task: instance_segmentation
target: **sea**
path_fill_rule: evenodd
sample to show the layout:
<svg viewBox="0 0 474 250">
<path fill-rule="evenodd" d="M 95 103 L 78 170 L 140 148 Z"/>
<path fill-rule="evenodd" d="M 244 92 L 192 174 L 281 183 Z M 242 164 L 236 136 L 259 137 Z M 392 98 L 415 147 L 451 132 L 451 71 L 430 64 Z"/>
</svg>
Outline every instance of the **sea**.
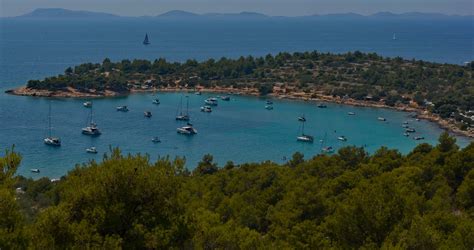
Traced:
<svg viewBox="0 0 474 250">
<path fill-rule="evenodd" d="M 184 61 L 191 58 L 199 60 L 224 57 L 235 58 L 248 55 L 263 56 L 269 53 L 313 51 L 340 53 L 350 51 L 374 52 L 387 57 L 400 56 L 409 59 L 413 58 L 442 63 L 461 64 L 474 59 L 474 32 L 472 20 L 312 20 L 278 19 L 246 20 L 208 21 L 138 19 L 98 20 L 46 20 L 0 19 L 0 148 L 2 152 L 13 147 L 23 158 L 18 174 L 35 178 L 43 177 L 59 178 L 77 165 L 93 160 L 99 161 L 111 148 L 119 147 L 124 154 L 148 154 L 151 160 L 166 156 L 186 158 L 186 166 L 192 170 L 203 156 L 210 153 L 221 167 L 228 161 L 236 163 L 270 161 L 284 163 L 297 150 L 309 158 L 320 153 L 323 146 L 331 146 L 336 149 L 350 145 L 362 146 L 371 154 L 383 145 L 407 153 L 421 142 L 436 144 L 438 136 L 444 131 L 435 124 L 425 121 L 416 121 L 407 113 L 391 110 L 339 105 L 328 103 L 326 108 L 317 108 L 316 103 L 286 100 L 273 100 L 274 110 L 265 110 L 265 98 L 232 95 L 230 102 L 220 101 L 211 114 L 200 112 L 204 99 L 217 94 L 204 93 L 200 96 L 189 93 L 189 110 L 192 122 L 199 133 L 193 137 L 176 134 L 176 128 L 186 124 L 174 119 L 181 99 L 187 94 L 180 93 L 145 93 L 115 98 L 94 99 L 94 117 L 103 134 L 99 137 L 92 138 L 81 134 L 81 128 L 85 126 L 90 110 L 82 106 L 84 99 L 38 98 L 6 95 L 5 90 L 24 85 L 30 79 L 38 79 L 62 73 L 68 67 L 87 62 L 101 62 L 105 57 L 112 60 L 165 58 L 170 61 Z M 42 140 L 48 133 L 48 108 L 51 103 L 53 134 L 62 138 L 62 146 L 57 148 L 44 145 Z M 302 115 L 306 116 L 305 133 L 316 137 L 313 144 L 297 142 L 296 137 L 302 132 L 297 117 Z M 405 120 L 417 131 L 409 137 L 405 137 L 402 125 Z M 469 144 L 469 138 L 457 136 L 457 142 L 462 147 Z M 99 152 L 95 155 L 86 153 L 85 148 L 95 146 Z M 129 112 L 117 112 L 115 107 L 127 104 Z M 152 44 L 144 46 L 142 42 L 146 32 Z M 145 119 L 143 111 L 151 111 L 154 116 Z M 152 105 L 153 98 L 160 98 L 161 105 Z M 162 143 L 154 143 L 150 140 L 157 135 Z M 423 136 L 425 140 L 415 141 L 412 136 Z M 386 122 L 379 122 L 376 117 L 386 117 Z M 31 173 L 32 168 L 40 169 L 40 173 Z M 344 135 L 348 141 L 337 140 Z M 349 116 L 348 111 L 357 114 Z"/>
</svg>

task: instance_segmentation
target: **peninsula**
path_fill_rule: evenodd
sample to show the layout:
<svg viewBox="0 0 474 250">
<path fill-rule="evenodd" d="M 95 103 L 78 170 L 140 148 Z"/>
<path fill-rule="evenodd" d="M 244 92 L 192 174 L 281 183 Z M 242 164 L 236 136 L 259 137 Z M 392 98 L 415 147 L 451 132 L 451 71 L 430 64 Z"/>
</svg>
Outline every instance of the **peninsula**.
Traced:
<svg viewBox="0 0 474 250">
<path fill-rule="evenodd" d="M 153 61 L 143 60 L 112 62 L 105 58 L 102 63 L 87 63 L 67 68 L 63 74 L 39 80 L 29 80 L 26 86 L 6 92 L 17 95 L 55 97 L 97 97 L 127 95 L 133 92 L 146 91 L 173 91 L 177 90 L 227 92 L 255 95 L 270 95 L 275 97 L 334 102 L 347 104 L 380 107 L 388 107 L 417 113 L 420 118 L 429 119 L 452 131 L 474 137 L 474 97 L 473 62 L 463 65 L 443 64 L 399 58 L 386 58 L 374 53 L 350 52 L 342 54 L 331 54 L 314 51 L 310 52 L 281 53 L 257 58 L 250 56 L 233 59 L 225 58 L 208 60 L 200 62 L 190 59 L 185 62 L 169 62 L 162 58 Z"/>
</svg>

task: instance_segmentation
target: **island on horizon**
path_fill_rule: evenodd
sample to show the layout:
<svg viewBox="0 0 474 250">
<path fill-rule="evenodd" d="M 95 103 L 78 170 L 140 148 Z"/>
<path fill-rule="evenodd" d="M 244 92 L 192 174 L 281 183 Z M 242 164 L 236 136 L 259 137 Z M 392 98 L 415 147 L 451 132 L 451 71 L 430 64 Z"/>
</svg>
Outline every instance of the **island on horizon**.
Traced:
<svg viewBox="0 0 474 250">
<path fill-rule="evenodd" d="M 233 93 L 252 95 L 270 95 L 275 97 L 308 100 L 320 100 L 351 105 L 392 108 L 404 111 L 416 112 L 420 118 L 432 120 L 448 130 L 474 138 L 474 113 L 473 108 L 474 84 L 472 73 L 474 66 L 472 62 L 465 65 L 442 64 L 423 61 L 407 60 L 399 57 L 393 58 L 386 58 L 373 53 L 363 53 L 358 51 L 339 54 L 313 52 L 280 53 L 274 56 L 269 54 L 264 57 L 241 57 L 236 59 L 222 58 L 218 60 L 210 59 L 200 62 L 190 59 L 185 62 L 169 62 L 162 58 L 153 61 L 143 60 L 112 62 L 107 58 L 101 63 L 85 63 L 65 70 L 64 74 L 39 80 L 29 80 L 26 86 L 6 91 L 10 94 L 41 97 L 74 97 L 85 98 L 119 96 L 127 95 L 134 92 L 155 91 L 198 91 Z"/>
</svg>

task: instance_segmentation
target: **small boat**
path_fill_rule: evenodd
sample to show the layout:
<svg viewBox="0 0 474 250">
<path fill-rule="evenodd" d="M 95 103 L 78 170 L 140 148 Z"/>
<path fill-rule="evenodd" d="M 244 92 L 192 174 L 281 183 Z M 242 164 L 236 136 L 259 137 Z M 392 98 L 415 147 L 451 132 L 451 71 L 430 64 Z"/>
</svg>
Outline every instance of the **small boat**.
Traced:
<svg viewBox="0 0 474 250">
<path fill-rule="evenodd" d="M 217 106 L 218 104 L 218 102 L 216 98 L 209 98 L 205 100 L 205 104 L 212 106 Z"/>
<path fill-rule="evenodd" d="M 201 112 L 205 112 L 209 113 L 213 111 L 212 110 L 211 106 L 205 105 L 207 106 L 203 106 L 199 109 L 201 109 Z"/>
<path fill-rule="evenodd" d="M 319 108 L 327 108 L 327 105 L 321 103 L 316 106 Z"/>
<path fill-rule="evenodd" d="M 404 121 L 403 124 L 408 124 L 409 122 L 408 121 Z"/>
<path fill-rule="evenodd" d="M 347 138 L 344 136 L 340 136 L 339 135 L 338 140 L 343 141 L 347 141 Z"/>
<path fill-rule="evenodd" d="M 61 146 L 61 140 L 59 138 L 53 137 L 48 137 L 44 139 L 44 143 L 47 145 L 54 146 Z"/>
<path fill-rule="evenodd" d="M 397 40 L 396 35 L 394 32 L 392 39 L 393 40 Z"/>
<path fill-rule="evenodd" d="M 159 105 L 160 104 L 160 100 L 156 98 L 157 99 L 154 99 L 152 103 L 156 105 Z"/>
<path fill-rule="evenodd" d="M 271 105 L 267 105 L 266 104 L 265 109 L 269 110 L 273 110 L 273 106 Z"/>
<path fill-rule="evenodd" d="M 145 45 L 149 45 L 150 44 L 149 39 L 147 33 L 146 33 L 143 43 Z"/>
<path fill-rule="evenodd" d="M 425 138 L 421 136 L 417 136 L 412 139 L 417 140 L 422 140 Z"/>
<path fill-rule="evenodd" d="M 101 132 L 97 126 L 93 119 L 93 109 L 91 106 L 89 118 L 89 123 L 87 127 L 82 128 L 82 134 L 87 135 L 94 136 L 98 136 L 102 133 Z"/>
<path fill-rule="evenodd" d="M 116 110 L 119 111 L 124 112 L 128 112 L 129 110 L 127 106 L 120 106 L 116 107 Z"/>
<path fill-rule="evenodd" d="M 411 134 L 408 133 L 406 131 L 403 135 L 407 137 Z"/>
<path fill-rule="evenodd" d="M 145 111 L 144 114 L 145 117 L 150 118 L 152 117 L 152 113 L 149 111 Z"/>
<path fill-rule="evenodd" d="M 84 102 L 83 105 L 84 107 L 88 108 L 92 107 L 92 102 L 88 101 L 86 102 Z"/>
<path fill-rule="evenodd" d="M 162 141 L 157 137 L 153 137 L 151 141 L 154 143 L 159 143 Z"/>
<path fill-rule="evenodd" d="M 402 127 L 405 128 L 409 128 L 409 126 L 405 124 L 403 124 Z"/>
<path fill-rule="evenodd" d="M 380 121 L 386 121 L 386 118 L 382 117 L 381 117 L 376 118 Z"/>
<path fill-rule="evenodd" d="M 330 146 L 325 146 L 327 147 L 324 147 L 320 150 L 324 153 L 334 153 L 334 148 Z"/>
<path fill-rule="evenodd" d="M 348 112 L 348 115 L 355 115 L 355 113 L 353 112 Z"/>
<path fill-rule="evenodd" d="M 191 125 L 186 125 L 188 126 L 182 126 L 184 127 L 177 128 L 177 133 L 187 135 L 192 135 L 197 134 L 197 130 L 192 127 Z"/>
<path fill-rule="evenodd" d="M 195 92 L 195 95 L 199 95 L 203 94 L 199 91 Z"/>
<path fill-rule="evenodd" d="M 416 121 L 420 121 L 420 119 L 416 118 Z"/>
<path fill-rule="evenodd" d="M 40 173 L 40 170 L 36 168 L 32 169 L 30 169 L 31 172 L 36 173 Z"/>
<path fill-rule="evenodd" d="M 304 127 L 306 120 L 304 121 L 302 121 L 301 128 L 301 135 L 299 136 L 297 136 L 297 141 L 304 142 L 313 143 L 314 139 L 314 137 L 310 135 L 305 134 L 304 129 Z"/>
<path fill-rule="evenodd" d="M 297 118 L 299 120 L 297 121 L 305 122 L 306 120 L 305 116 L 304 115 Z"/>
<path fill-rule="evenodd" d="M 404 131 L 408 133 L 413 133 L 417 131 L 413 128 L 408 128 Z"/>
<path fill-rule="evenodd" d="M 188 121 L 190 120 L 189 111 L 189 99 L 187 95 L 186 97 L 186 101 L 187 99 L 186 106 L 186 112 L 183 112 L 182 105 L 182 98 L 181 96 L 180 102 L 177 113 L 175 119 L 179 121 Z"/>
<path fill-rule="evenodd" d="M 59 137 L 53 137 L 52 134 L 51 115 L 51 102 L 50 100 L 49 104 L 48 127 L 48 137 L 44 138 L 44 142 L 46 145 L 58 147 L 61 146 L 61 141 Z"/>
<path fill-rule="evenodd" d="M 84 128 L 82 128 L 82 134 L 87 135 L 93 136 L 97 136 L 101 135 L 101 132 L 95 123 L 91 123 L 90 125 Z"/>
<path fill-rule="evenodd" d="M 267 100 L 266 103 L 267 105 L 271 105 L 274 103 L 270 100 Z"/>
<path fill-rule="evenodd" d="M 228 96 L 221 96 L 221 100 L 226 101 L 230 101 L 230 97 Z"/>
<path fill-rule="evenodd" d="M 297 137 L 297 141 L 306 142 L 312 143 L 314 141 L 314 137 L 309 135 L 302 134 L 302 135 Z"/>
<path fill-rule="evenodd" d="M 97 151 L 96 147 L 89 147 L 91 148 L 87 148 L 86 151 L 87 153 L 96 154 L 99 152 Z"/>
</svg>

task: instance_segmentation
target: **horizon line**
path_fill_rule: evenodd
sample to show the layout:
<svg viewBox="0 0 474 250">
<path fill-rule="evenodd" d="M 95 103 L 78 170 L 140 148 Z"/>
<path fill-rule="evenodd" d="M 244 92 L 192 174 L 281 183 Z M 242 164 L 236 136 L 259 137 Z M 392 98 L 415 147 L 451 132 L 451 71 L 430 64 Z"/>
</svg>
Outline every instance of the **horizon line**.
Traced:
<svg viewBox="0 0 474 250">
<path fill-rule="evenodd" d="M 168 13 L 175 12 L 179 12 L 197 15 L 197 16 L 216 15 L 227 15 L 250 14 L 254 14 L 263 15 L 267 17 L 305 17 L 318 16 L 341 15 L 357 15 L 365 17 L 370 17 L 375 15 L 384 13 L 385 14 L 401 15 L 408 14 L 416 14 L 441 15 L 451 17 L 470 17 L 474 15 L 470 14 L 462 15 L 464 14 L 454 14 L 438 12 L 429 12 L 415 11 L 397 12 L 382 10 L 378 11 L 367 14 L 349 11 L 350 12 L 339 12 L 317 13 L 302 15 L 270 15 L 263 12 L 251 11 L 245 10 L 234 12 L 196 12 L 180 9 L 174 9 L 155 14 L 156 15 L 124 15 L 101 11 L 96 10 L 78 9 L 73 9 L 57 7 L 47 7 L 45 8 L 36 8 L 22 14 L 14 16 L 0 16 L 0 18 L 9 18 L 22 17 L 29 14 L 33 13 L 39 10 L 59 10 L 75 12 L 84 12 L 98 14 L 102 14 L 111 15 L 117 17 L 133 18 L 148 17 L 156 17 L 161 16 Z"/>
</svg>

